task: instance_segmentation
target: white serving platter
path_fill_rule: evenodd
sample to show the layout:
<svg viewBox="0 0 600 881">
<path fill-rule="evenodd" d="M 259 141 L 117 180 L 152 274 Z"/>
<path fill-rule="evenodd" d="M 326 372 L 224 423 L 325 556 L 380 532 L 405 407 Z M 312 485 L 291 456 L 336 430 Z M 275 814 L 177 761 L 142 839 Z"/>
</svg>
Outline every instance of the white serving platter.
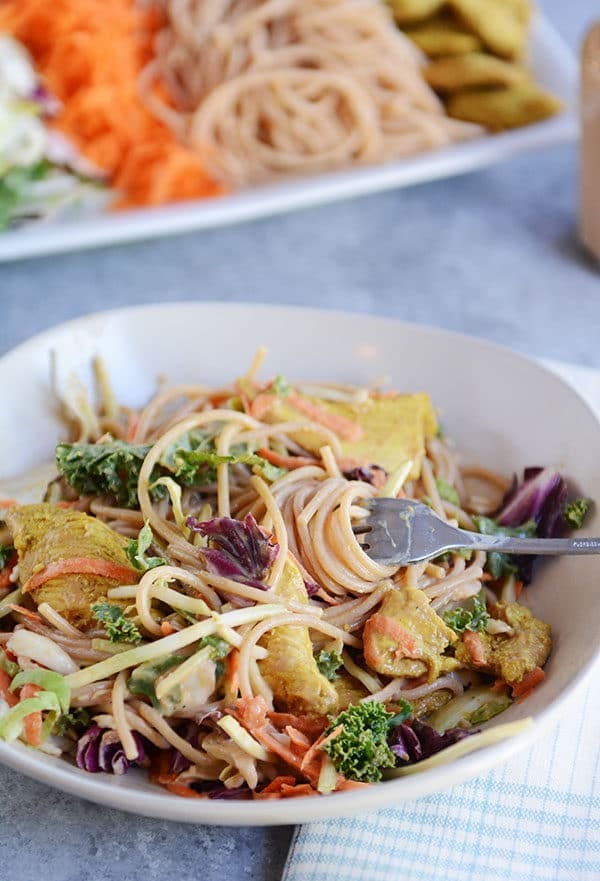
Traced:
<svg viewBox="0 0 600 881">
<path fill-rule="evenodd" d="M 502 161 L 520 153 L 574 140 L 578 137 L 577 92 L 577 65 L 572 52 L 547 19 L 538 14 L 532 26 L 529 49 L 529 64 L 536 82 L 564 101 L 564 112 L 543 122 L 500 134 L 484 136 L 475 140 L 384 165 L 343 171 L 294 180 L 288 183 L 258 187 L 212 200 L 200 200 L 158 208 L 90 216 L 69 220 L 39 222 L 11 232 L 0 233 L 0 261 L 4 261 L 101 246 L 228 225 L 315 205 L 407 186 L 464 173 Z"/>
</svg>

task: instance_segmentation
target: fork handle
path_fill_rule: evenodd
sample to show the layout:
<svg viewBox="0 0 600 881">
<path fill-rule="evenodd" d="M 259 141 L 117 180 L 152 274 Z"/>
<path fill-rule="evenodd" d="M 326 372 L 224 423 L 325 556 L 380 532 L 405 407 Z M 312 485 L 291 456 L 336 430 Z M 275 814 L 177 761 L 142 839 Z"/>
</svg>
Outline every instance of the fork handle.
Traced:
<svg viewBox="0 0 600 881">
<path fill-rule="evenodd" d="M 543 538 L 524 538 L 483 535 L 462 530 L 461 531 L 465 538 L 465 544 L 459 546 L 475 550 L 494 551 L 517 554 L 552 555 L 584 555 L 600 553 L 600 537 L 589 537 L 555 539 Z"/>
</svg>

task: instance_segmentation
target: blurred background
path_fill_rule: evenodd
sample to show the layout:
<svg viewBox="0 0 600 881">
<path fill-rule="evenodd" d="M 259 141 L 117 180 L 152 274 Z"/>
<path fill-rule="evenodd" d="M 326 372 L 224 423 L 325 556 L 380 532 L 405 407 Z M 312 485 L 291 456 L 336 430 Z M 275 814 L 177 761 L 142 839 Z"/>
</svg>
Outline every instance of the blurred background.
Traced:
<svg viewBox="0 0 600 881">
<path fill-rule="evenodd" d="M 0 346 L 3 350 L 46 326 L 89 311 L 137 303 L 178 300 L 253 301 L 321 306 L 388 315 L 473 333 L 533 354 L 600 366 L 600 353 L 591 329 L 600 325 L 599 277 L 595 265 L 584 256 L 577 238 L 577 145 L 571 144 L 534 152 L 467 175 L 231 227 L 171 238 L 0 266 L 3 318 L 0 328 Z M 593 0 L 543 0 L 541 8 L 575 52 L 598 7 Z"/>
</svg>

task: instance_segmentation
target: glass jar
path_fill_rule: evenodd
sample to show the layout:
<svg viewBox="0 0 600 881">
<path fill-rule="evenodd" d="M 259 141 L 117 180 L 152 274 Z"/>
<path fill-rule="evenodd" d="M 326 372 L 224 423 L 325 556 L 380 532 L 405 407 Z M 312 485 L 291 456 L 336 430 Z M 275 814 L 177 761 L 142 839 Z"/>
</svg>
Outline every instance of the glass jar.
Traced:
<svg viewBox="0 0 600 881">
<path fill-rule="evenodd" d="M 583 44 L 581 78 L 581 146 L 580 185 L 580 232 L 584 245 L 596 256 L 600 259 L 600 20 L 588 32 Z"/>
</svg>

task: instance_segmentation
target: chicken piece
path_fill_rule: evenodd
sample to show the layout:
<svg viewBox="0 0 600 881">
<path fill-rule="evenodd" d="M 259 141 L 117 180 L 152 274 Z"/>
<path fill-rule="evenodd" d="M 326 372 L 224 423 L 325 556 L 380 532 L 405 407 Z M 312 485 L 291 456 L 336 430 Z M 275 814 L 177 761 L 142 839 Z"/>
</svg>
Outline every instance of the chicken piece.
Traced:
<svg viewBox="0 0 600 881">
<path fill-rule="evenodd" d="M 414 588 L 399 588 L 386 593 L 380 609 L 367 620 L 363 633 L 363 649 L 366 661 L 372 669 L 387 676 L 416 678 L 426 674 L 429 682 L 434 681 L 441 673 L 456 669 L 459 665 L 455 658 L 442 655 L 445 649 L 456 641 L 456 635 L 433 610 L 424 592 Z"/>
<path fill-rule="evenodd" d="M 485 88 L 468 90 L 451 96 L 446 103 L 446 109 L 449 116 L 482 125 L 492 131 L 498 131 L 523 126 L 540 121 L 559 112 L 562 107 L 560 101 L 527 80 L 505 88 L 497 89 L 489 89 Z"/>
<path fill-rule="evenodd" d="M 520 22 L 524 25 L 528 25 L 531 19 L 534 7 L 530 0 L 503 0 L 504 5 L 510 9 L 519 22 Z"/>
<path fill-rule="evenodd" d="M 437 417 L 429 396 L 424 393 L 400 394 L 386 398 L 371 398 L 359 403 L 347 403 L 306 398 L 306 400 L 334 418 L 340 418 L 358 426 L 360 430 L 360 437 L 352 440 L 342 438 L 341 445 L 344 456 L 360 464 L 376 464 L 390 473 L 409 460 L 414 464 L 410 476 L 418 479 L 422 459 L 424 455 L 426 440 L 434 436 L 438 428 Z M 274 409 L 265 416 L 265 421 L 306 421 L 308 417 L 291 403 L 289 398 L 278 399 Z M 290 433 L 291 437 L 304 448 L 315 453 L 323 446 L 323 435 L 307 429 Z"/>
<path fill-rule="evenodd" d="M 509 59 L 520 59 L 524 54 L 527 31 L 526 23 L 513 4 L 502 0 L 449 0 L 449 5 L 466 27 L 470 31 L 478 36 L 491 52 L 501 57 Z"/>
<path fill-rule="evenodd" d="M 336 709 L 336 713 L 346 709 L 349 705 L 358 703 L 369 694 L 368 690 L 356 679 L 346 672 L 342 670 L 333 684 L 337 693 L 338 699 Z"/>
<path fill-rule="evenodd" d="M 453 93 L 469 88 L 482 87 L 507 86 L 527 80 L 528 75 L 524 68 L 512 63 L 504 61 L 486 53 L 474 52 L 454 57 L 442 58 L 431 63 L 424 71 L 425 78 L 431 87 L 440 92 Z"/>
<path fill-rule="evenodd" d="M 128 541 L 99 520 L 84 513 L 59 508 L 49 504 L 39 503 L 6 510 L 5 521 L 12 533 L 19 560 L 19 576 L 22 585 L 50 564 L 71 558 L 85 558 L 98 559 L 131 569 L 125 550 Z M 107 590 L 119 583 L 118 579 L 92 574 L 70 574 L 51 578 L 29 593 L 37 605 L 46 602 L 75 626 L 85 630 L 98 625 L 91 612 L 91 605 L 106 598 Z"/>
<path fill-rule="evenodd" d="M 454 697 L 454 693 L 447 689 L 439 689 L 428 694 L 410 701 L 413 708 L 413 713 L 415 717 L 420 718 L 426 717 L 430 714 L 440 709 L 444 706 Z"/>
<path fill-rule="evenodd" d="M 444 4 L 446 0 L 388 0 L 388 3 L 392 10 L 396 22 L 401 25 L 422 21 L 438 12 Z"/>
<path fill-rule="evenodd" d="M 512 686 L 517 684 L 536 667 L 543 667 L 552 649 L 551 627 L 533 616 L 525 606 L 516 603 L 498 603 L 491 611 L 493 617 L 503 620 L 513 628 L 513 634 L 496 634 L 492 635 L 485 633 L 466 634 L 462 641 L 456 647 L 456 657 L 462 664 L 482 672 L 490 673 Z"/>
<path fill-rule="evenodd" d="M 432 18 L 420 25 L 407 28 L 404 33 L 430 58 L 460 55 L 464 53 L 477 52 L 483 48 L 482 42 L 476 35 L 466 31 L 463 25 L 450 15 L 443 13 Z"/>
<path fill-rule="evenodd" d="M 276 707 L 292 712 L 325 715 L 335 710 L 338 700 L 336 689 L 319 671 L 313 653 L 313 648 L 308 628 L 302 625 L 285 625 L 270 630 L 260 642 L 270 653 L 259 665 L 262 674 L 273 693 Z M 276 589 L 277 595 L 305 604 L 309 602 L 303 578 L 297 566 L 288 559 Z"/>
</svg>

